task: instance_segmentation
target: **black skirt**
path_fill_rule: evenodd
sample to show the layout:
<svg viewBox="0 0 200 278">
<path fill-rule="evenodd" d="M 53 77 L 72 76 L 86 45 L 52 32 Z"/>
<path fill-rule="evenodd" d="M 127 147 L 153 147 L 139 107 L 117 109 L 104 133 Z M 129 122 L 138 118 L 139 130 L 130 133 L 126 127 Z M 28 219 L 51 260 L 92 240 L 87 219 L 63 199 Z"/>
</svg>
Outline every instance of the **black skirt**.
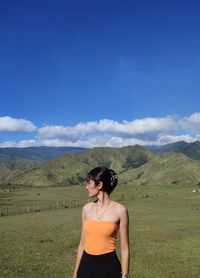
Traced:
<svg viewBox="0 0 200 278">
<path fill-rule="evenodd" d="M 121 278 L 121 265 L 115 251 L 101 255 L 91 255 L 87 253 L 84 251 L 82 256 L 78 270 L 77 275 L 78 278 Z"/>
</svg>

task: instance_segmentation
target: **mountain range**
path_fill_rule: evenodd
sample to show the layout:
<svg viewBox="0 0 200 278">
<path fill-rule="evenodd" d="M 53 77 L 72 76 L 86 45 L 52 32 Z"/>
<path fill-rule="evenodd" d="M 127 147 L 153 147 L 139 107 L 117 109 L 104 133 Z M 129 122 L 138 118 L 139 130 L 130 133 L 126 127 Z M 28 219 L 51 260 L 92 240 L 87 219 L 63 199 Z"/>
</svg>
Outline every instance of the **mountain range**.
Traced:
<svg viewBox="0 0 200 278">
<path fill-rule="evenodd" d="M 193 159 L 198 160 L 200 159 L 200 141 L 196 141 L 192 143 L 188 143 L 184 141 L 181 141 L 177 142 L 160 146 L 152 146 L 148 147 L 149 150 L 160 153 L 173 152 L 171 151 L 178 153 L 182 153 L 189 157 Z"/>
<path fill-rule="evenodd" d="M 41 146 L 39 147 L 30 147 L 22 148 L 10 147 L 0 148 L 0 158 L 5 158 L 11 159 L 16 158 L 33 160 L 37 161 L 40 160 L 42 161 L 47 160 L 61 156 L 67 153 L 81 152 L 87 150 L 86 148 L 76 147 L 49 147 Z"/>
<path fill-rule="evenodd" d="M 118 174 L 120 182 L 124 184 L 133 184 L 138 186 L 155 184 L 162 185 L 184 185 L 189 184 L 193 186 L 200 185 L 200 141 L 192 143 L 180 142 L 157 147 L 144 147 L 137 145 L 120 148 L 98 147 L 100 148 L 85 149 L 81 148 L 79 149 L 53 148 L 51 154 L 51 149 L 45 147 L 33 148 L 27 150 L 21 149 L 13 149 L 5 150 L 0 149 L 0 187 L 33 186 L 62 186 L 84 184 L 86 173 L 92 168 L 99 165 L 103 165 L 114 169 Z"/>
</svg>

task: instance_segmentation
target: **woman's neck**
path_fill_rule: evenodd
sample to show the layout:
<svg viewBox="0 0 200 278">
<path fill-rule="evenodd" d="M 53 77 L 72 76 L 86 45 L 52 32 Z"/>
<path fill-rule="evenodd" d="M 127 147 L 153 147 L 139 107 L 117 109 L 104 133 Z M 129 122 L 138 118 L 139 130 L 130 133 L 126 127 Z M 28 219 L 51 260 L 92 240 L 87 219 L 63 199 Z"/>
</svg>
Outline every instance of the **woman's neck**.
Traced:
<svg viewBox="0 0 200 278">
<path fill-rule="evenodd" d="M 101 191 L 100 191 L 97 197 L 97 204 L 102 207 L 109 202 L 110 202 L 111 199 L 109 194 L 105 192 Z"/>
</svg>

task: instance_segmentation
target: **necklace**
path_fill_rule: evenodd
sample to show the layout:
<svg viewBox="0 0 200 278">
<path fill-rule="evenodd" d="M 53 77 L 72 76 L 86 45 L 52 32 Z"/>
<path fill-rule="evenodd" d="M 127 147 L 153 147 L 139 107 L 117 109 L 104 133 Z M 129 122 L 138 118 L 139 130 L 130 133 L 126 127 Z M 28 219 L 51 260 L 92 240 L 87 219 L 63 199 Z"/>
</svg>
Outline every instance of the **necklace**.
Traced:
<svg viewBox="0 0 200 278">
<path fill-rule="evenodd" d="M 97 203 L 96 206 L 96 211 L 97 221 L 100 222 L 109 205 L 111 200 L 109 200 L 106 206 L 101 215 L 98 215 L 97 207 Z"/>
</svg>

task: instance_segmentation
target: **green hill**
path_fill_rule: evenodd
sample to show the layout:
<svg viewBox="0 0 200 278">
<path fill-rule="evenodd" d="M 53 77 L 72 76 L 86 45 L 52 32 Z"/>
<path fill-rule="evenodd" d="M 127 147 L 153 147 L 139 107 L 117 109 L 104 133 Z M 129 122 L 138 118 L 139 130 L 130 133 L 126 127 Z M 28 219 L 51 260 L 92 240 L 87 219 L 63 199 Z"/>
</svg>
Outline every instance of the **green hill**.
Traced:
<svg viewBox="0 0 200 278">
<path fill-rule="evenodd" d="M 23 159 L 19 157 L 12 157 L 4 155 L 0 157 L 0 169 L 2 168 L 6 168 L 10 170 L 12 170 L 24 168 L 29 168 L 42 163 L 42 161 L 38 160 Z"/>
<path fill-rule="evenodd" d="M 176 153 L 170 152 L 172 153 L 154 155 L 150 161 L 144 165 L 136 169 L 131 169 L 127 171 L 120 175 L 121 180 L 123 183 L 139 185 L 149 185 L 153 184 L 162 185 L 187 185 L 185 184 L 195 185 L 200 184 L 200 170 L 199 172 L 200 165 L 200 161 L 196 161 L 189 158 L 183 154 Z"/>
<path fill-rule="evenodd" d="M 80 184 L 84 182 L 86 173 L 92 168 L 99 165 L 103 165 L 115 169 L 118 174 L 125 172 L 129 169 L 136 168 L 140 167 L 149 161 L 152 156 L 152 153 L 148 151 L 143 147 L 137 145 L 133 146 L 121 148 L 94 148 L 88 151 L 83 152 L 79 153 L 73 153 L 67 154 L 62 157 L 57 158 L 31 168 L 21 169 L 16 170 L 11 172 L 2 182 L 2 184 L 13 184 L 27 186 L 63 186 L 75 184 Z"/>
<path fill-rule="evenodd" d="M 62 156 L 67 153 L 73 153 L 86 151 L 87 149 L 83 148 L 73 147 L 47 147 L 43 146 L 41 147 L 36 147 L 18 148 L 14 147 L 0 148 L 0 167 L 3 165 L 8 168 L 12 170 L 13 170 L 20 168 L 34 167 L 37 164 L 41 164 L 42 162 Z"/>
<path fill-rule="evenodd" d="M 120 148 L 94 148 L 84 152 L 67 154 L 62 157 L 50 160 L 40 165 L 36 165 L 30 168 L 17 169 L 12 171 L 4 167 L 0 180 L 1 186 L 11 185 L 24 186 L 34 186 L 38 187 L 49 186 L 62 186 L 84 184 L 85 182 L 85 175 L 90 169 L 96 166 L 103 165 L 114 169 L 118 174 L 121 183 L 139 185 L 149 185 L 153 184 L 164 185 L 182 185 L 187 184 L 196 185 L 200 183 L 200 175 L 199 171 L 200 165 L 200 161 L 194 160 L 180 153 L 173 152 L 161 154 L 152 153 L 145 148 L 138 145 Z"/>
<path fill-rule="evenodd" d="M 191 158 L 196 160 L 200 160 L 200 141 L 196 141 L 192 143 L 188 143 L 183 141 L 179 141 L 179 142 L 168 144 L 161 146 L 156 146 L 148 147 L 149 150 L 159 153 L 173 152 L 182 153 Z"/>
<path fill-rule="evenodd" d="M 0 186 L 2 183 L 3 185 L 7 177 L 9 177 L 10 173 L 11 175 L 11 170 L 7 167 L 5 165 L 1 165 L 0 163 Z"/>
<path fill-rule="evenodd" d="M 4 183 L 4 182 L 13 172 L 13 170 L 18 169 L 21 171 L 22 168 L 29 168 L 33 167 L 42 163 L 41 161 L 35 160 L 37 161 L 33 160 L 23 159 L 16 157 L 11 158 L 11 157 L 5 155 L 0 157 L 0 185 Z"/>
</svg>

